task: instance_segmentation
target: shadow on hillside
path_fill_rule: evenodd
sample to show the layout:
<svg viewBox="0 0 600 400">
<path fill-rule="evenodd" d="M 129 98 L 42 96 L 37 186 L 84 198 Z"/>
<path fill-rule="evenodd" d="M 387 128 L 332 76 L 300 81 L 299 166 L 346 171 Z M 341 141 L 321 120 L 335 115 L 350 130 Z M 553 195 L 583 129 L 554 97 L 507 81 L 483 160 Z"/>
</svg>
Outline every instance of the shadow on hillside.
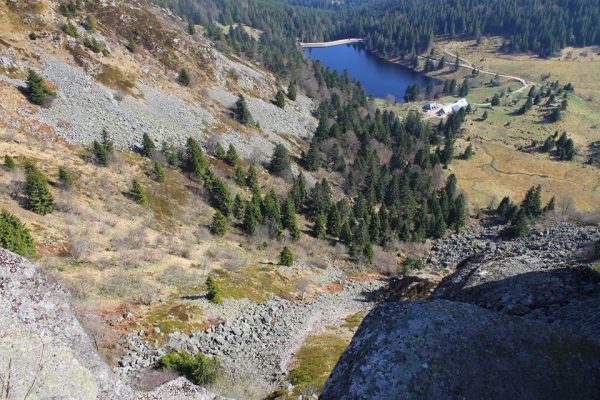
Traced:
<svg viewBox="0 0 600 400">
<path fill-rule="evenodd" d="M 466 260 L 456 269 L 469 268 L 472 269 L 457 280 L 458 273 L 445 277 L 432 294 L 431 299 L 443 299 L 473 304 L 510 315 L 522 316 L 542 322 L 561 325 L 567 329 L 592 338 L 600 343 L 600 273 L 584 266 L 561 268 L 529 272 L 494 281 L 486 282 L 473 286 L 471 278 L 477 273 L 481 275 L 482 271 L 477 266 L 477 255 Z M 503 268 L 502 264 L 494 268 Z"/>
</svg>

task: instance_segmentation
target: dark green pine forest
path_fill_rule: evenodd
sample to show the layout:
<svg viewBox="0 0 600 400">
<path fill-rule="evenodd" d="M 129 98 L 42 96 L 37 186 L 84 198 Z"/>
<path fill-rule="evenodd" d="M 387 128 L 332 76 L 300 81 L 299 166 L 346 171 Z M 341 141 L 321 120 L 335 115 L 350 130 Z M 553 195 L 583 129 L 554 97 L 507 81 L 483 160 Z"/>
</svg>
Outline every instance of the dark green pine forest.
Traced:
<svg viewBox="0 0 600 400">
<path fill-rule="evenodd" d="M 343 2 L 333 2 L 329 0 L 152 0 L 158 4 L 169 8 L 195 23 L 207 26 L 212 38 L 260 61 L 276 73 L 283 74 L 293 71 L 303 60 L 296 46 L 296 38 L 305 41 L 320 41 L 351 37 L 365 38 L 368 49 L 386 57 L 405 57 L 426 51 L 436 36 L 478 38 L 484 35 L 498 35 L 504 38 L 503 50 L 507 52 L 532 52 L 546 58 L 566 46 L 583 46 L 600 44 L 600 11 L 595 0 L 347 0 Z M 259 42 L 237 29 L 225 36 L 214 24 L 215 20 L 223 25 L 244 24 L 264 31 Z"/>
</svg>

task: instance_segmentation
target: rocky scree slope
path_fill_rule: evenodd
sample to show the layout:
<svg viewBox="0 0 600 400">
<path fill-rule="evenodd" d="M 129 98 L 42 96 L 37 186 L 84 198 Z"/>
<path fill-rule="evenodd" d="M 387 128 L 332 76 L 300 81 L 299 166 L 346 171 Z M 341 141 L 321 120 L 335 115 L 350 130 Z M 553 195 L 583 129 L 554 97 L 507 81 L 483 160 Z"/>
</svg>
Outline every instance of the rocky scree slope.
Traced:
<svg viewBox="0 0 600 400">
<path fill-rule="evenodd" d="M 96 352 L 93 342 L 85 332 L 71 309 L 69 294 L 61 285 L 30 262 L 4 249 L 0 249 L 0 389 L 0 393 L 10 398 L 59 398 L 111 400 L 116 399 L 148 400 L 177 399 L 213 400 L 219 397 L 181 378 L 163 385 L 148 393 L 136 392 L 121 382 Z"/>
<path fill-rule="evenodd" d="M 128 339 L 129 352 L 119 361 L 120 367 L 116 370 L 125 376 L 131 375 L 155 364 L 161 356 L 169 352 L 185 350 L 193 354 L 201 352 L 219 357 L 223 362 L 230 376 L 244 376 L 251 372 L 253 382 L 262 387 L 276 387 L 285 383 L 285 374 L 289 371 L 294 353 L 302 344 L 307 335 L 321 330 L 328 325 L 336 325 L 342 323 L 345 317 L 370 309 L 375 305 L 374 294 L 384 285 L 384 281 L 352 281 L 348 279 L 341 279 L 343 290 L 338 293 L 323 293 L 312 302 L 291 301 L 277 297 L 273 297 L 267 301 L 259 304 L 242 300 L 226 299 L 223 305 L 216 306 L 202 298 L 197 300 L 203 308 L 224 322 L 204 332 L 196 332 L 189 335 L 177 332 L 170 335 L 166 344 L 157 348 L 147 343 L 142 336 L 131 334 Z"/>
<path fill-rule="evenodd" d="M 43 108 L 7 103 L 1 107 L 0 118 L 10 126 L 33 134 L 50 131 L 71 143 L 86 145 L 99 138 L 103 127 L 112 134 L 116 147 L 132 149 L 140 146 L 142 134 L 147 132 L 159 145 L 163 140 L 178 146 L 183 145 L 190 135 L 205 145 L 213 135 L 225 146 L 235 143 L 242 158 L 260 162 L 268 161 L 275 144 L 281 143 L 294 153 L 299 153 L 299 146 L 316 130 L 317 120 L 311 115 L 315 107 L 311 100 L 301 94 L 282 110 L 270 102 L 279 85 L 274 76 L 258 66 L 230 54 L 224 55 L 200 34 L 191 36 L 184 31 L 186 24 L 167 10 L 156 7 L 146 0 L 139 0 L 130 3 L 104 2 L 91 5 L 85 11 L 97 16 L 98 31 L 92 34 L 75 22 L 80 38 L 68 37 L 58 28 L 68 20 L 57 12 L 59 2 L 44 0 L 34 6 L 43 11 L 33 13 L 24 8 L 23 15 L 14 15 L 12 9 L 0 4 L 0 22 L 7 23 L 7 31 L 0 46 L 0 80 L 15 88 L 6 92 L 17 97 L 22 96 L 15 87 L 23 86 L 28 67 L 36 70 L 57 88 L 57 96 L 51 107 Z M 123 47 L 130 39 L 121 36 L 135 25 L 142 35 L 156 35 L 155 26 L 160 28 L 161 42 L 147 48 L 141 45 L 132 54 Z M 253 118 L 261 127 L 241 127 L 233 121 L 230 110 L 240 92 L 246 96 Z M 96 54 L 82 46 L 85 37 L 92 37 L 110 51 L 109 55 Z M 177 74 L 182 66 L 192 72 L 192 83 L 188 88 L 177 84 Z M 28 35 L 34 29 L 39 35 L 35 41 L 29 40 Z M 171 54 L 168 62 L 164 60 L 164 54 Z M 104 25 L 112 21 L 116 26 Z M 128 27 L 123 27 L 124 21 L 128 21 Z"/>
<path fill-rule="evenodd" d="M 427 264 L 443 266 L 444 256 L 458 253 L 467 257 L 457 264 L 456 271 L 441 282 L 427 301 L 403 302 L 394 301 L 377 306 L 363 321 L 351 343 L 333 371 L 322 393 L 323 399 L 395 398 L 402 397 L 420 399 L 480 398 L 499 399 L 513 398 L 526 399 L 594 399 L 600 397 L 600 342 L 598 337 L 600 316 L 600 274 L 592 270 L 588 251 L 600 235 L 597 227 L 558 223 L 551 227 L 538 229 L 526 237 L 508 241 L 500 240 L 494 232 L 501 228 L 492 226 L 437 241 L 426 259 Z"/>
</svg>

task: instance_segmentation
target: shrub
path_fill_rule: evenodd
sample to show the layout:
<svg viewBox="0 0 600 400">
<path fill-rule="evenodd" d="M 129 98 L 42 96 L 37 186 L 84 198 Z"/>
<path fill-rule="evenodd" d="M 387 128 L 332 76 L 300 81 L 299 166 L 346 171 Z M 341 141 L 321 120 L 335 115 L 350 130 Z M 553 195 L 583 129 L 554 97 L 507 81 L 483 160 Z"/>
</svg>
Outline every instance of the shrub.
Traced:
<svg viewBox="0 0 600 400">
<path fill-rule="evenodd" d="M 184 351 L 177 353 L 169 353 L 163 356 L 159 361 L 159 366 L 166 369 L 176 370 L 183 374 L 193 382 L 198 385 L 208 385 L 217 382 L 223 375 L 223 369 L 219 360 L 215 357 L 210 357 L 202 353 L 198 353 L 195 357 Z"/>
<path fill-rule="evenodd" d="M 27 229 L 16 216 L 4 210 L 0 211 L 0 247 L 4 248 L 8 250 L 26 257 L 34 257 L 36 252 L 35 245 Z"/>
<path fill-rule="evenodd" d="M 284 90 L 279 89 L 276 94 L 275 100 L 275 104 L 280 108 L 285 108 L 285 93 L 282 91 Z"/>
<path fill-rule="evenodd" d="M 73 181 L 72 177 L 70 173 L 65 167 L 61 166 L 58 171 L 59 180 L 61 184 L 64 188 L 70 188 L 72 185 Z"/>
<path fill-rule="evenodd" d="M 223 301 L 220 294 L 220 289 L 216 280 L 211 276 L 209 276 L 206 281 L 207 291 L 208 289 L 207 295 L 207 299 L 212 302 L 216 304 L 222 304 Z"/>
<path fill-rule="evenodd" d="M 132 181 L 132 187 L 130 191 L 130 193 L 133 198 L 138 204 L 143 205 L 147 204 L 148 201 L 146 192 L 145 191 L 139 182 L 135 177 Z"/>
<path fill-rule="evenodd" d="M 179 73 L 178 78 L 178 83 L 182 85 L 183 86 L 189 86 L 191 82 L 191 79 L 189 74 L 186 69 L 182 68 Z"/>
<path fill-rule="evenodd" d="M 71 22 L 69 21 L 64 25 L 62 29 L 64 33 L 72 37 L 73 37 L 77 38 L 79 35 L 79 33 L 76 26 Z"/>
<path fill-rule="evenodd" d="M 25 175 L 26 183 L 25 188 L 27 200 L 28 208 L 32 211 L 38 214 L 43 215 L 50 213 L 54 210 L 55 206 L 53 197 L 49 190 L 47 180 L 41 171 L 31 162 L 27 162 L 25 166 Z"/>
<path fill-rule="evenodd" d="M 213 217 L 210 229 L 212 234 L 219 236 L 222 236 L 226 234 L 228 229 L 227 220 L 225 216 L 218 210 L 217 210 L 213 216 Z"/>
<path fill-rule="evenodd" d="M 288 266 L 292 266 L 294 261 L 292 252 L 291 251 L 286 245 L 282 250 L 280 254 L 280 265 Z"/>
<path fill-rule="evenodd" d="M 49 88 L 41 76 L 31 69 L 30 68 L 26 84 L 25 93 L 30 101 L 34 104 L 44 106 L 48 106 L 52 100 L 56 97 L 56 92 Z"/>
<path fill-rule="evenodd" d="M 166 175 L 166 170 L 162 163 L 160 161 L 156 161 L 154 164 L 154 172 L 156 180 L 158 183 L 164 182 Z"/>
<path fill-rule="evenodd" d="M 97 25 L 95 17 L 89 14 L 88 14 L 85 19 L 84 26 L 87 31 L 91 33 L 95 33 L 97 29 Z"/>
<path fill-rule="evenodd" d="M 4 165 L 7 170 L 12 170 L 14 169 L 16 165 L 14 159 L 8 154 L 4 156 Z"/>
</svg>

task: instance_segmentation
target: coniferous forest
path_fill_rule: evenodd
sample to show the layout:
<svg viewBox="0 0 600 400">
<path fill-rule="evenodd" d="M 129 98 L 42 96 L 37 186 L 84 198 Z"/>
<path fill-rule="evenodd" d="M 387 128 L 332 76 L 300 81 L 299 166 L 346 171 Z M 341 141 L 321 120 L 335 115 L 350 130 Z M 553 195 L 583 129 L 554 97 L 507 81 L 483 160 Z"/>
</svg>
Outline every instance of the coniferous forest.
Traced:
<svg viewBox="0 0 600 400">
<path fill-rule="evenodd" d="M 498 35 L 504 39 L 503 50 L 507 52 L 532 52 L 546 58 L 566 46 L 583 46 L 600 44 L 600 14 L 595 0 L 530 0 L 526 1 L 506 0 L 428 0 L 349 0 L 333 3 L 327 0 L 153 0 L 159 5 L 169 7 L 195 23 L 207 26 L 214 39 L 222 39 L 236 50 L 251 55 L 276 73 L 283 74 L 294 70 L 301 62 L 301 55 L 295 46 L 296 38 L 305 41 L 320 41 L 351 37 L 364 37 L 368 49 L 386 57 L 403 57 L 426 51 L 437 36 L 478 38 L 484 35 Z M 225 25 L 243 24 L 259 29 L 264 32 L 258 41 L 236 30 L 224 35 L 214 25 L 215 21 Z"/>
</svg>

